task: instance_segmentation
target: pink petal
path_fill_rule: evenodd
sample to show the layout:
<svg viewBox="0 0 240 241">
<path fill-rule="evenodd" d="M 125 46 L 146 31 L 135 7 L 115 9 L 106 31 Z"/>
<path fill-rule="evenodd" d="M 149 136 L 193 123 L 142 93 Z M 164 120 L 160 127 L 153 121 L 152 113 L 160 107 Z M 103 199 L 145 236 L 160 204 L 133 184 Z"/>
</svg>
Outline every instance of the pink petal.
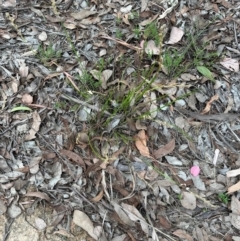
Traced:
<svg viewBox="0 0 240 241">
<path fill-rule="evenodd" d="M 193 176 L 198 176 L 200 172 L 200 170 L 199 166 L 192 166 L 190 171 Z"/>
</svg>

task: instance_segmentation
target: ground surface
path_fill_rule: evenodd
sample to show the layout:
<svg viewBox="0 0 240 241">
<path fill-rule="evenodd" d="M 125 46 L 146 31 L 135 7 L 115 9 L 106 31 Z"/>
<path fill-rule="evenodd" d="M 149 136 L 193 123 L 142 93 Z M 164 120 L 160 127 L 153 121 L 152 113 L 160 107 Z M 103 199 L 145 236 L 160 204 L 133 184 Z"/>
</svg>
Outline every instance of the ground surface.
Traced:
<svg viewBox="0 0 240 241">
<path fill-rule="evenodd" d="M 240 50 L 239 15 L 240 3 L 234 0 L 166 1 L 128 0 L 90 1 L 74 0 L 28 1 L 0 0 L 0 203 L 0 231 L 3 240 L 54 240 L 146 241 L 179 240 L 195 241 L 240 240 L 240 179 L 240 85 L 239 62 Z"/>
</svg>

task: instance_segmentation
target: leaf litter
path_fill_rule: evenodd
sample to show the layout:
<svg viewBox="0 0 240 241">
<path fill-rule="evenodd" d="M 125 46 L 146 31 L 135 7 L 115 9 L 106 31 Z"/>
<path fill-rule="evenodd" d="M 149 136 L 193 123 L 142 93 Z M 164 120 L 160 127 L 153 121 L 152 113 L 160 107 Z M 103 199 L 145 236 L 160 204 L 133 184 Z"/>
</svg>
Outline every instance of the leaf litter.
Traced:
<svg viewBox="0 0 240 241">
<path fill-rule="evenodd" d="M 1 91 L 0 134 L 0 180 L 1 186 L 0 213 L 17 222 L 24 212 L 32 219 L 31 223 L 38 231 L 39 237 L 46 234 L 57 240 L 58 236 L 81 241 L 78 230 L 88 235 L 87 240 L 220 240 L 235 240 L 239 235 L 239 185 L 238 178 L 240 165 L 239 158 L 239 125 L 240 91 L 237 34 L 239 30 L 239 20 L 229 21 L 238 11 L 237 2 L 216 1 L 203 1 L 201 6 L 185 1 L 140 1 L 138 6 L 135 2 L 110 1 L 106 3 L 89 2 L 83 1 L 79 4 L 73 1 L 30 5 L 25 0 L 20 3 L 5 1 L 0 16 L 3 25 L 0 30 L 1 41 L 0 50 Z M 3 240 L 14 240 L 14 230 L 6 224 Z M 38 214 L 34 218 L 31 214 L 42 205 L 49 208 L 49 216 Z M 218 17 L 212 18 L 213 12 Z"/>
</svg>

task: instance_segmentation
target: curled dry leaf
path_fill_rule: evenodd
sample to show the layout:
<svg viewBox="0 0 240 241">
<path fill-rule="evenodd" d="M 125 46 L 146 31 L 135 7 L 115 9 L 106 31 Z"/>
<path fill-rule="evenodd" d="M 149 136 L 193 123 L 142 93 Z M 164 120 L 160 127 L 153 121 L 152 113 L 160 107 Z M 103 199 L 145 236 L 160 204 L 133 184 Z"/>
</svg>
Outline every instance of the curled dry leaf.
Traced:
<svg viewBox="0 0 240 241">
<path fill-rule="evenodd" d="M 41 122 L 41 119 L 38 113 L 36 112 L 34 112 L 33 115 L 33 123 L 30 130 L 28 135 L 25 136 L 25 139 L 26 141 L 31 140 L 37 137 L 35 136 L 36 134 L 39 130 Z"/>
<path fill-rule="evenodd" d="M 27 94 L 23 94 L 22 98 L 22 102 L 25 104 L 31 104 L 33 101 L 33 97 L 31 95 Z"/>
<path fill-rule="evenodd" d="M 91 201 L 95 203 L 100 201 L 102 198 L 104 194 L 104 192 L 105 191 L 101 190 L 98 195 L 91 199 Z"/>
<path fill-rule="evenodd" d="M 173 27 L 170 34 L 170 38 L 168 42 L 166 43 L 169 44 L 174 44 L 180 41 L 182 38 L 184 34 L 184 31 L 182 29 L 175 27 Z"/>
<path fill-rule="evenodd" d="M 215 96 L 211 96 L 213 97 L 209 100 L 211 101 L 208 101 L 206 106 L 202 112 L 201 113 L 201 114 L 205 114 L 209 112 L 211 107 L 211 105 L 216 99 L 217 101 L 219 97 L 218 94 L 213 95 Z"/>
<path fill-rule="evenodd" d="M 154 156 L 157 160 L 158 159 L 164 156 L 169 154 L 174 150 L 175 146 L 175 139 L 172 139 L 171 141 L 164 146 L 159 148 L 158 150 L 154 151 Z"/>
<path fill-rule="evenodd" d="M 135 137 L 135 144 L 141 155 L 144 156 L 150 157 L 149 148 L 148 150 L 147 143 L 147 138 L 145 130 L 140 130 L 142 131 L 139 131 L 137 135 Z"/>
<path fill-rule="evenodd" d="M 70 158 L 70 159 L 84 168 L 84 170 L 86 170 L 86 166 L 84 161 L 83 160 L 80 156 L 73 152 L 68 150 L 63 149 L 59 151 L 64 157 Z"/>
<path fill-rule="evenodd" d="M 187 209 L 194 210 L 196 207 L 196 196 L 195 198 L 194 194 L 187 192 L 183 192 L 182 195 L 182 199 L 180 200 L 183 207 Z"/>
<path fill-rule="evenodd" d="M 75 210 L 73 214 L 73 222 L 80 227 L 86 231 L 90 236 L 96 240 L 98 240 L 99 237 L 94 233 L 94 227 L 92 222 L 88 216 L 83 212 L 78 210 Z"/>
</svg>

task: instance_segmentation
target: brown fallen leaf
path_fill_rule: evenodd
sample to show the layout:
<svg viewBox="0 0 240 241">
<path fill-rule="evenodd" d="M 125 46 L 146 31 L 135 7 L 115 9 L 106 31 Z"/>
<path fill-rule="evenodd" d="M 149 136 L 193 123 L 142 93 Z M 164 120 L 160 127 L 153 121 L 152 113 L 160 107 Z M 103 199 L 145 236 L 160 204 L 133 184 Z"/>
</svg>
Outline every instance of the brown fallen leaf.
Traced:
<svg viewBox="0 0 240 241">
<path fill-rule="evenodd" d="M 179 229 L 177 231 L 176 229 L 173 233 L 174 235 L 182 239 L 187 239 L 189 241 L 193 241 L 193 239 L 186 231 Z"/>
<path fill-rule="evenodd" d="M 162 215 L 159 215 L 158 218 L 160 226 L 164 228 L 165 229 L 170 229 L 172 226 L 170 222 Z"/>
<path fill-rule="evenodd" d="M 147 138 L 145 130 L 141 130 L 141 132 L 140 130 L 136 136 L 135 134 L 135 144 L 141 155 L 144 156 L 150 157 L 149 148 L 148 150 L 147 143 Z"/>
<path fill-rule="evenodd" d="M 28 141 L 36 138 L 35 134 L 36 136 L 36 134 L 39 130 L 41 122 L 41 119 L 38 113 L 36 112 L 37 111 L 33 112 L 33 117 L 32 115 L 33 121 L 30 131 L 29 129 L 29 134 L 25 136 L 25 140 Z"/>
<path fill-rule="evenodd" d="M 175 146 L 175 139 L 172 139 L 171 141 L 164 146 L 159 148 L 158 150 L 154 151 L 154 153 L 153 153 L 155 158 L 158 159 L 164 156 L 169 154 L 174 150 Z"/>
<path fill-rule="evenodd" d="M 62 156 L 63 154 L 63 156 L 68 158 L 75 162 L 84 168 L 84 170 L 86 170 L 86 166 L 85 163 L 81 157 L 77 154 L 73 152 L 68 150 L 63 149 L 59 151 Z"/>
</svg>

